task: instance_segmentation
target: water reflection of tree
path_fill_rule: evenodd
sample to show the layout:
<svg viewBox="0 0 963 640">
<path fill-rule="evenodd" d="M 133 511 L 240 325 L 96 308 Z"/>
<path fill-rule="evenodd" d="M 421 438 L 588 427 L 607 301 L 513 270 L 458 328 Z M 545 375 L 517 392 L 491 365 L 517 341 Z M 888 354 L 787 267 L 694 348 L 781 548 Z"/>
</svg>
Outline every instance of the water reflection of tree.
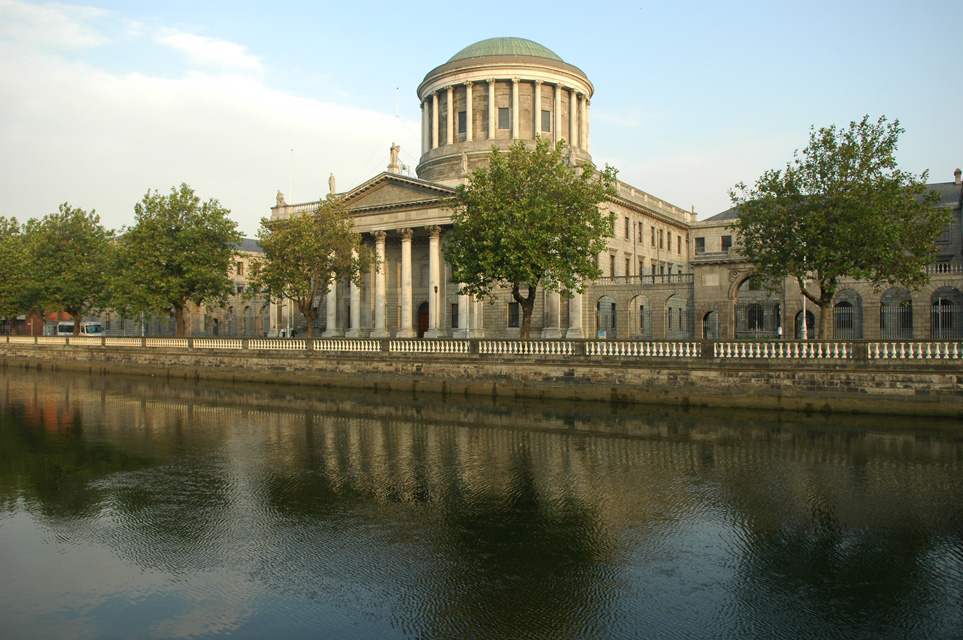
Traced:
<svg viewBox="0 0 963 640">
<path fill-rule="evenodd" d="M 150 464 L 144 458 L 122 452 L 102 441 L 90 442 L 84 436 L 84 419 L 82 413 L 63 406 L 57 411 L 43 413 L 43 420 L 26 416 L 40 413 L 9 406 L 0 416 L 0 499 L 7 503 L 6 509 L 19 500 L 36 507 L 43 516 L 55 520 L 94 515 L 101 508 L 107 492 L 97 483 L 102 479 L 116 473 L 142 468 Z"/>
<path fill-rule="evenodd" d="M 445 499 L 444 528 L 436 543 L 454 563 L 438 565 L 405 595 L 397 615 L 417 636 L 441 638 L 590 638 L 606 629 L 613 630 L 614 614 L 610 607 L 614 593 L 621 589 L 615 564 L 616 546 L 593 504 L 599 496 L 581 496 L 574 490 L 550 499 L 539 489 L 538 476 L 545 473 L 534 459 L 524 436 L 511 453 L 507 486 L 490 491 L 473 491 L 455 486 Z M 416 610 L 405 606 L 416 601 L 423 603 Z"/>
<path fill-rule="evenodd" d="M 592 631 L 612 624 L 608 593 L 616 589 L 613 545 L 593 503 L 599 496 L 584 496 L 575 487 L 549 496 L 538 486 L 549 472 L 533 459 L 529 440 L 523 432 L 496 446 L 490 475 L 466 481 L 464 429 L 373 421 L 365 425 L 346 417 L 318 421 L 305 414 L 305 440 L 310 446 L 292 449 L 296 459 L 285 458 L 265 480 L 267 502 L 278 517 L 273 535 L 277 543 L 270 561 L 262 563 L 258 578 L 323 599 L 366 601 L 354 595 L 380 593 L 395 624 L 413 636 L 445 638 L 591 637 Z M 302 552 L 306 543 L 314 552 L 308 556 L 292 557 Z M 275 567 L 287 567 L 283 576 Z"/>
<path fill-rule="evenodd" d="M 963 624 L 963 609 L 948 607 L 941 595 L 963 590 L 963 557 L 955 557 L 946 550 L 963 548 L 963 497 L 955 464 L 922 469 L 908 460 L 872 458 L 874 464 L 868 466 L 866 452 L 879 444 L 846 434 L 811 434 L 803 450 L 810 459 L 800 465 L 795 445 L 752 446 L 752 465 L 715 464 L 725 476 L 723 504 L 733 522 L 732 552 L 737 566 L 736 580 L 731 589 L 735 607 L 728 612 L 744 634 L 770 636 L 777 627 L 781 633 L 803 637 L 864 637 L 869 638 L 940 637 Z M 939 505 L 957 505 L 955 509 L 940 511 Z M 889 468 L 879 474 L 881 464 Z"/>
</svg>

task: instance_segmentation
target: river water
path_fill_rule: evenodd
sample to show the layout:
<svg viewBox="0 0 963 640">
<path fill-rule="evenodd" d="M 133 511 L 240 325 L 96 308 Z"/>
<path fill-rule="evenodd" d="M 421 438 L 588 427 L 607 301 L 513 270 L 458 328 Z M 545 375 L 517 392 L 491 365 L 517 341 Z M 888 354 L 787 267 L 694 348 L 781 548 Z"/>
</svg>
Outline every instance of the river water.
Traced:
<svg viewBox="0 0 963 640">
<path fill-rule="evenodd" d="M 547 638 L 963 638 L 963 427 L 955 421 L 684 411 L 661 408 L 454 398 L 107 377 L 0 370 L 0 634 L 1 638 Z"/>
</svg>

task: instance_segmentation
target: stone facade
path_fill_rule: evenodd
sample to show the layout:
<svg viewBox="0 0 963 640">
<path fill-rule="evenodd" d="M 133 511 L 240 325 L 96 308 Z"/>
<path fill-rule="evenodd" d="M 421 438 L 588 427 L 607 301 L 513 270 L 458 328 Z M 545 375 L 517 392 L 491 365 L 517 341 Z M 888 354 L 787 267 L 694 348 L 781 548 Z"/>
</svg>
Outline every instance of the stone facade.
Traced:
<svg viewBox="0 0 963 640">
<path fill-rule="evenodd" d="M 486 161 L 493 144 L 505 148 L 519 140 L 532 144 L 539 135 L 568 143 L 573 164 L 591 161 L 590 108 L 595 88 L 586 75 L 540 44 L 518 38 L 495 38 L 470 45 L 427 74 L 417 90 L 422 116 L 421 156 L 415 177 L 405 174 L 393 143 L 386 171 L 346 191 L 336 192 L 333 174 L 326 188 L 345 198 L 366 245 L 380 258 L 384 269 L 367 274 L 361 287 L 340 281 L 318 301 L 322 309 L 315 335 L 330 337 L 518 338 L 520 313 L 507 291 L 499 292 L 497 303 L 480 302 L 461 295 L 441 252 L 452 224 L 447 202 L 469 172 Z M 731 209 L 705 221 L 632 185 L 618 182 L 618 196 L 602 205 L 616 217 L 607 249 L 596 258 L 604 275 L 570 297 L 541 292 L 532 317 L 532 337 L 581 339 L 722 339 L 743 338 L 796 339 L 801 333 L 804 300 L 794 282 L 786 282 L 780 294 L 770 294 L 755 285 L 752 266 L 738 255 L 738 239 L 729 228 L 736 214 Z M 953 220 L 938 240 L 939 261 L 930 267 L 932 284 L 917 293 L 897 288 L 876 292 L 866 282 L 846 282 L 837 298 L 833 339 L 963 339 L 963 247 L 960 170 L 952 182 L 933 184 Z M 223 309 L 191 309 L 191 336 L 256 337 L 305 332 L 305 320 L 288 301 L 272 305 L 239 294 Z M 129 320 L 121 331 L 107 315 L 108 335 L 174 335 L 166 319 L 149 321 L 147 328 Z M 279 192 L 270 217 L 275 220 L 312 211 L 316 203 L 287 204 Z M 259 251 L 254 241 L 244 241 L 235 278 L 239 293 L 246 288 L 246 264 Z M 819 323 L 812 304 L 805 311 L 810 339 Z"/>
</svg>

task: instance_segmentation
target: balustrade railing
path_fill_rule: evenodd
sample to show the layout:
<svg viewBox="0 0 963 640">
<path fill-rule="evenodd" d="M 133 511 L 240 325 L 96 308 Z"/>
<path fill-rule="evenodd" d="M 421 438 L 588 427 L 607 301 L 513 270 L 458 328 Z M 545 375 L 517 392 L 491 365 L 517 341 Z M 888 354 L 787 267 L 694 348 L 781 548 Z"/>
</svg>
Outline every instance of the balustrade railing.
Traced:
<svg viewBox="0 0 963 640">
<path fill-rule="evenodd" d="M 905 342 L 870 342 L 867 346 L 867 358 L 876 360 L 911 359 L 909 360 L 959 359 L 963 358 L 963 343 L 955 342 L 927 342 L 923 343 Z"/>
<path fill-rule="evenodd" d="M 595 356 L 640 357 L 701 358 L 701 344 L 697 342 L 683 342 L 621 341 L 586 342 L 586 355 Z"/>
<path fill-rule="evenodd" d="M 736 342 L 714 342 L 714 357 L 726 359 L 733 358 L 745 358 L 756 359 L 760 358 L 805 359 L 851 359 L 853 354 L 853 348 L 851 343 L 830 342 L 815 342 L 740 341 Z"/>
<path fill-rule="evenodd" d="M 68 336 L 0 336 L 0 345 L 32 345 L 44 347 L 71 346 L 130 348 L 259 351 L 422 354 L 544 357 L 657 358 L 680 359 L 712 358 L 718 360 L 852 360 L 856 359 L 898 361 L 963 360 L 963 341 L 786 341 L 764 340 L 708 341 L 599 340 L 595 341 L 539 340 L 485 340 L 445 339 L 441 340 L 346 338 L 297 339 L 241 338 L 155 338 Z"/>
<path fill-rule="evenodd" d="M 479 353 L 489 355 L 524 355 L 547 356 L 572 356 L 575 352 L 575 343 L 563 341 L 540 341 L 518 340 L 481 340 L 479 344 Z"/>
</svg>

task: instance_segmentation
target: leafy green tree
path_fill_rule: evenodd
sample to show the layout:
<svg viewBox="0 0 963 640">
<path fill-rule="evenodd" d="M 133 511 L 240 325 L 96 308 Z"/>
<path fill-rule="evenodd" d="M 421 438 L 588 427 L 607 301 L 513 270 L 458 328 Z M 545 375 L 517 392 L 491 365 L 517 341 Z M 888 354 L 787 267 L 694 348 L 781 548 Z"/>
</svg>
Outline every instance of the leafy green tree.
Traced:
<svg viewBox="0 0 963 640">
<path fill-rule="evenodd" d="M 27 263 L 32 290 L 33 306 L 48 311 L 64 311 L 75 319 L 74 334 L 79 335 L 83 317 L 108 305 L 108 286 L 114 248 L 114 232 L 103 227 L 95 211 L 87 212 L 64 203 L 59 206 L 59 211 L 29 223 L 25 234 Z"/>
<path fill-rule="evenodd" d="M 929 280 L 924 267 L 935 259 L 935 239 L 948 220 L 946 212 L 933 208 L 938 195 L 925 189 L 926 171 L 918 178 L 899 169 L 894 156 L 901 128 L 898 120 L 888 123 L 884 115 L 874 125 L 866 115 L 860 122 L 851 122 L 847 129 L 827 128 L 811 129 L 809 145 L 783 170 L 768 170 L 751 189 L 741 182 L 729 194 L 740 215 L 731 228 L 738 234 L 742 252 L 766 281 L 777 284 L 789 276 L 799 284 L 804 296 L 820 308 L 820 339 L 830 337 L 832 302 L 843 277 L 870 281 L 878 289 L 884 282 L 918 289 Z"/>
<path fill-rule="evenodd" d="M 488 165 L 472 171 L 468 182 L 457 187 L 452 205 L 454 229 L 444 247 L 444 254 L 452 269 L 452 279 L 463 284 L 463 292 L 479 298 L 495 300 L 495 288 L 507 287 L 522 311 L 521 338 L 529 338 L 537 288 L 560 291 L 564 295 L 584 290 L 583 280 L 597 278 L 601 273 L 596 262 L 612 232 L 612 216 L 603 212 L 598 205 L 616 195 L 616 170 L 608 166 L 600 173 L 590 162 L 574 168 L 563 159 L 564 141 L 554 146 L 540 138 L 532 149 L 520 140 L 505 153 L 493 146 Z"/>
<path fill-rule="evenodd" d="M 334 281 L 345 276 L 360 284 L 360 278 L 370 267 L 372 258 L 369 251 L 362 249 L 360 235 L 352 231 L 353 223 L 341 197 L 329 197 L 319 202 L 313 213 L 296 215 L 284 220 L 262 219 L 258 239 L 265 256 L 253 262 L 251 285 L 253 291 L 266 293 L 274 300 L 291 299 L 307 320 L 307 336 L 312 338 L 314 323 L 321 312 L 316 302 Z"/>
<path fill-rule="evenodd" d="M 189 186 L 183 183 L 177 188 L 172 188 L 169 195 L 148 192 L 135 207 L 135 224 L 120 237 L 114 292 L 114 305 L 123 312 L 131 314 L 142 313 L 153 315 L 172 313 L 176 318 L 177 337 L 186 336 L 184 312 L 188 304 L 223 304 L 236 288 L 229 272 L 236 254 L 235 247 L 242 239 L 234 221 L 228 217 L 230 212 L 214 198 L 203 203 Z"/>
<path fill-rule="evenodd" d="M 15 331 L 17 327 L 15 319 L 19 315 L 27 312 L 30 307 L 25 252 L 25 242 L 21 226 L 15 218 L 0 217 L 0 318 L 8 319 Z"/>
</svg>

